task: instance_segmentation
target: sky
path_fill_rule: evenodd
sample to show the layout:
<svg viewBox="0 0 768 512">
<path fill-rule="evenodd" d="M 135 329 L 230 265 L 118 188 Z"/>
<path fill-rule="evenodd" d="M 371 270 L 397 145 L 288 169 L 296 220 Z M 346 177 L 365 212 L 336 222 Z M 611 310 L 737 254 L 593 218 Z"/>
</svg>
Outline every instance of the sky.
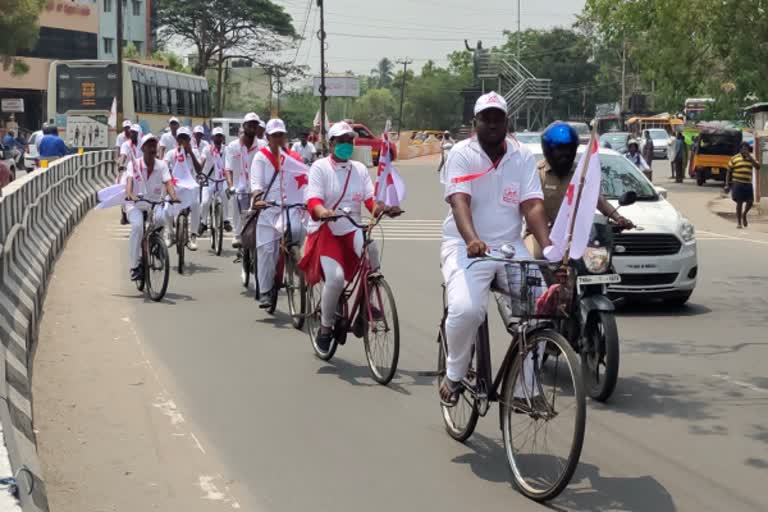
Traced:
<svg viewBox="0 0 768 512">
<path fill-rule="evenodd" d="M 464 39 L 468 39 L 472 47 L 480 38 L 485 48 L 504 43 L 503 30 L 517 30 L 517 1 L 508 0 L 325 0 L 327 44 L 326 57 L 330 73 L 340 73 L 349 70 L 359 74 L 368 74 L 380 59 L 385 56 L 393 60 L 410 58 L 417 71 L 429 58 L 444 66 L 447 62 L 447 54 L 464 48 Z M 272 0 L 292 15 L 297 32 L 306 36 L 297 50 L 287 56 L 288 61 L 309 65 L 314 74 L 320 71 L 320 43 L 314 35 L 319 29 L 319 11 L 316 0 Z M 570 26 L 585 4 L 585 0 L 521 0 L 521 29 Z"/>
</svg>

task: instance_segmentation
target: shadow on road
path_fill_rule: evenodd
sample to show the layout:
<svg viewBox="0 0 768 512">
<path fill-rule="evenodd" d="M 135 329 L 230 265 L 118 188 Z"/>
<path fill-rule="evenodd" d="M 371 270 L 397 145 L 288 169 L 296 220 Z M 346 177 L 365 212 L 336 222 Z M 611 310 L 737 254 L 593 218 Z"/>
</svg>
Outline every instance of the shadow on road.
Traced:
<svg viewBox="0 0 768 512">
<path fill-rule="evenodd" d="M 618 308 L 617 313 L 618 317 L 648 317 L 652 316 L 661 317 L 689 317 L 705 315 L 713 311 L 706 306 L 694 303 L 689 303 L 684 306 L 671 306 L 659 301 L 657 302 L 639 302 L 631 301 Z"/>
<path fill-rule="evenodd" d="M 370 387 L 377 386 L 389 389 L 404 395 L 409 395 L 413 394 L 407 388 L 413 386 L 419 386 L 432 385 L 434 381 L 434 377 L 423 372 L 417 371 L 398 369 L 394 378 L 387 386 L 382 386 L 374 381 L 368 366 L 359 365 L 355 365 L 343 359 L 336 357 L 317 370 L 317 374 L 322 375 L 335 375 L 342 380 L 352 385 L 357 386 Z M 409 379 L 404 382 L 403 377 Z"/>
<path fill-rule="evenodd" d="M 183 276 L 191 276 L 197 274 L 201 274 L 217 272 L 221 272 L 221 269 L 216 267 L 212 267 L 191 262 L 187 262 L 184 266 L 184 271 Z M 178 267 L 174 267 L 174 271 L 178 269 Z"/>
<path fill-rule="evenodd" d="M 674 512 L 676 508 L 670 494 L 660 483 L 650 476 L 630 477 L 604 477 L 597 466 L 581 461 L 569 487 L 555 500 L 547 505 L 551 510 L 566 511 L 608 511 L 619 510 L 665 512 Z M 477 477 L 494 483 L 508 483 L 514 488 L 511 474 L 501 442 L 490 438 L 476 432 L 465 445 L 472 451 L 452 459 L 454 463 L 467 464 Z"/>
</svg>

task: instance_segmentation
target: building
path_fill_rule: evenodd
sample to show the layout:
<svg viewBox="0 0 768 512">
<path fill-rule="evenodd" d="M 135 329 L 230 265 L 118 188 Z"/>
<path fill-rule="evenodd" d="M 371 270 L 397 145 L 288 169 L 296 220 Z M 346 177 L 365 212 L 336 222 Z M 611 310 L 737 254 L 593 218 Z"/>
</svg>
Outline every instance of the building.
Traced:
<svg viewBox="0 0 768 512">
<path fill-rule="evenodd" d="M 150 56 L 153 49 L 152 40 L 152 31 L 154 27 L 151 26 L 152 0 L 123 0 L 123 42 L 124 46 L 131 43 L 141 55 Z M 99 23 L 99 41 L 98 58 L 105 60 L 116 60 L 117 50 L 115 45 L 117 21 L 116 5 L 119 0 L 98 0 L 101 11 Z"/>
<path fill-rule="evenodd" d="M 20 76 L 13 76 L 10 69 L 5 71 L 0 66 L 0 99 L 22 99 L 25 112 L 13 114 L 16 123 L 24 130 L 35 130 L 40 128 L 43 120 L 47 118 L 46 107 L 49 69 L 51 61 L 59 59 L 98 59 L 99 16 L 100 10 L 96 0 L 48 0 L 39 18 L 40 32 L 39 38 L 33 50 L 19 52 L 18 57 L 22 57 L 29 68 L 28 72 Z M 0 111 L 0 118 L 5 125 L 11 117 L 10 113 Z"/>
</svg>

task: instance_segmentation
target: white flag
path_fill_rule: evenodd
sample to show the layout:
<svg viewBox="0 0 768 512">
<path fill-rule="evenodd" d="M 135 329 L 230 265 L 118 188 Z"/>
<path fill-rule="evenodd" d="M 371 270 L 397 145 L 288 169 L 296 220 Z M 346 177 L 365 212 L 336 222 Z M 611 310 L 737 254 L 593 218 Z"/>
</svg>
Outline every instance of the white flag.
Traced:
<svg viewBox="0 0 768 512">
<path fill-rule="evenodd" d="M 108 124 L 110 128 L 116 128 L 117 124 L 117 105 L 116 98 L 117 97 L 113 98 L 113 102 L 110 110 L 110 114 L 108 120 Z"/>
<path fill-rule="evenodd" d="M 582 257 L 588 244 L 600 193 L 601 177 L 601 169 L 597 141 L 593 140 L 590 152 L 585 152 L 578 164 L 566 194 L 551 232 L 550 238 L 553 243 L 553 247 L 545 249 L 545 257 L 551 261 L 561 260 L 566 253 L 568 240 L 568 234 L 574 213 L 576 215 L 570 247 L 570 257 L 574 260 Z M 586 177 L 577 212 L 574 212 L 575 203 L 578 196 L 581 179 L 587 159 Z"/>
<path fill-rule="evenodd" d="M 118 183 L 98 191 L 97 196 L 98 203 L 96 207 L 98 209 L 104 209 L 122 205 L 126 203 L 126 183 Z"/>
<path fill-rule="evenodd" d="M 303 162 L 300 155 L 292 151 L 281 154 L 281 169 L 283 173 L 282 188 L 282 196 L 284 204 L 295 204 L 304 203 L 304 195 L 305 189 L 308 185 L 309 169 Z"/>
<path fill-rule="evenodd" d="M 379 164 L 375 189 L 376 200 L 384 202 L 388 206 L 399 206 L 405 200 L 406 194 L 406 189 L 404 181 L 395 167 L 392 162 L 389 139 L 386 131 L 382 136 L 382 145 L 379 160 Z"/>
</svg>

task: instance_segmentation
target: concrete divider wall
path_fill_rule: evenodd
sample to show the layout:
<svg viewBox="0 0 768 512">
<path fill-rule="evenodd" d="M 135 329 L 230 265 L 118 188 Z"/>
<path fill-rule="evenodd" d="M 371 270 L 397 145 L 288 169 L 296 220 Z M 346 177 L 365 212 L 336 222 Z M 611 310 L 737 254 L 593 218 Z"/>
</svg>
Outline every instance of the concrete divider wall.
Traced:
<svg viewBox="0 0 768 512">
<path fill-rule="evenodd" d="M 19 474 L 19 497 L 24 511 L 48 511 L 48 503 L 37 452 L 32 411 L 31 381 L 33 359 L 48 279 L 56 259 L 73 228 L 96 202 L 96 192 L 112 183 L 116 172 L 112 150 L 69 156 L 55 162 L 47 169 L 39 169 L 4 188 L 0 203 L 0 341 L 0 418 L 13 471 Z M 28 493 L 30 480 L 34 480 L 32 492 Z"/>
</svg>

